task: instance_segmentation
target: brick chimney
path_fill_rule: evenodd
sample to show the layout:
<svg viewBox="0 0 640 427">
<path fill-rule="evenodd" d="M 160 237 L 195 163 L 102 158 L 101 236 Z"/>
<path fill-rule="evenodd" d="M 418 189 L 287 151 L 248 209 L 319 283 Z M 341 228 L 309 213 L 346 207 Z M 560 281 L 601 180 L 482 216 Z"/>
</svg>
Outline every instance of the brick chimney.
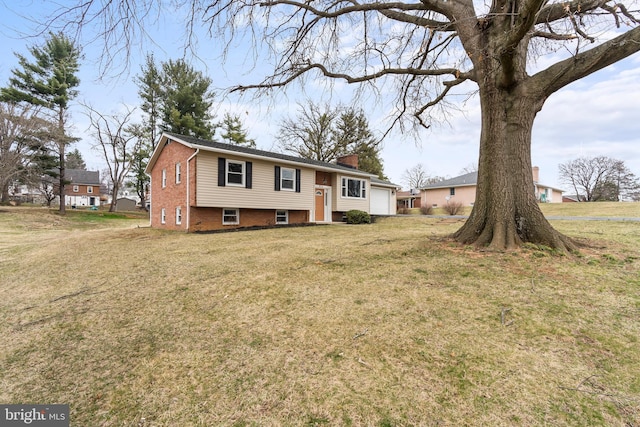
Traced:
<svg viewBox="0 0 640 427">
<path fill-rule="evenodd" d="M 533 166 L 532 169 L 533 180 L 535 184 L 536 183 L 539 182 L 539 167 L 537 166 Z"/>
<path fill-rule="evenodd" d="M 338 156 L 337 163 L 338 165 L 348 167 L 354 169 L 358 169 L 358 155 L 356 154 L 349 154 L 351 155 L 347 155 L 339 157 Z"/>
</svg>

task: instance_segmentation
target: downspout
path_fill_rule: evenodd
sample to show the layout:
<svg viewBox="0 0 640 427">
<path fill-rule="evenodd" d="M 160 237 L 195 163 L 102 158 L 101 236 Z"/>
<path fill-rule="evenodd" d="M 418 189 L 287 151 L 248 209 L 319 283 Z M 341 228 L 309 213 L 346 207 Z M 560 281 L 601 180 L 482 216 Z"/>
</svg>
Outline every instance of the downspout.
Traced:
<svg viewBox="0 0 640 427">
<path fill-rule="evenodd" d="M 186 196 L 186 231 L 189 232 L 190 226 L 190 161 L 199 153 L 200 149 L 198 147 L 195 152 L 187 159 L 187 173 Z"/>
<path fill-rule="evenodd" d="M 152 194 L 150 193 L 149 196 L 149 202 L 150 200 L 149 209 L 149 228 L 151 228 L 152 224 Z M 146 174 L 149 176 L 149 188 L 150 192 L 151 192 L 152 188 L 151 187 L 151 173 Z M 146 199 L 145 202 L 145 209 L 146 207 Z"/>
</svg>

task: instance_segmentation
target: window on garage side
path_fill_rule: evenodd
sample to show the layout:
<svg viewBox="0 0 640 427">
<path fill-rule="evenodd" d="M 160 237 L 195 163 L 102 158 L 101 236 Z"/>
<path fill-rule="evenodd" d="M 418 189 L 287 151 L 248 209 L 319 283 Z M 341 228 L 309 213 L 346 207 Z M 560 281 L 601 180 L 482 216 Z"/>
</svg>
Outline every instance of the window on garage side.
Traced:
<svg viewBox="0 0 640 427">
<path fill-rule="evenodd" d="M 366 181 L 358 179 L 348 178 L 342 177 L 342 186 L 341 191 L 342 197 L 351 198 L 366 198 Z"/>
</svg>

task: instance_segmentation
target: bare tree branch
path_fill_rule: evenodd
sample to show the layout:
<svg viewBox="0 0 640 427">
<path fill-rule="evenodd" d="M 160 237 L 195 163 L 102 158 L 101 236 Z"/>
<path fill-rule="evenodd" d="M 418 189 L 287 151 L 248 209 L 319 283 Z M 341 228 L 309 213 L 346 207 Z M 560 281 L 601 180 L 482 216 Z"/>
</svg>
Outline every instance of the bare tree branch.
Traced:
<svg viewBox="0 0 640 427">
<path fill-rule="evenodd" d="M 546 97 L 567 85 L 577 80 L 604 68 L 620 60 L 640 51 L 640 27 L 637 27 L 623 34 L 596 47 L 554 64 L 546 69 L 535 74 L 528 83 L 530 88 L 541 87 L 543 92 Z"/>
<path fill-rule="evenodd" d="M 136 110 L 125 107 L 125 112 L 121 114 L 104 115 L 88 105 L 83 105 L 90 122 L 97 149 L 99 149 L 108 167 L 109 176 L 112 188 L 111 189 L 112 199 L 109 211 L 114 211 L 119 191 L 122 187 L 125 179 L 132 168 L 136 153 L 142 143 L 141 136 L 130 123 Z"/>
<path fill-rule="evenodd" d="M 352 76 L 344 73 L 330 72 L 323 64 L 317 63 L 302 66 L 285 79 L 278 82 L 268 82 L 251 85 L 240 85 L 231 89 L 232 92 L 239 91 L 244 91 L 250 89 L 259 89 L 279 87 L 283 87 L 290 83 L 304 74 L 312 70 L 317 69 L 326 77 L 337 79 L 343 79 L 349 83 L 358 83 L 375 80 L 386 75 L 402 75 L 435 76 L 448 75 L 459 76 L 463 74 L 459 70 L 454 68 L 438 69 L 420 69 L 408 68 L 404 69 L 400 68 L 384 69 L 372 74 L 360 76 Z M 468 73 L 464 75 L 470 76 Z"/>
</svg>

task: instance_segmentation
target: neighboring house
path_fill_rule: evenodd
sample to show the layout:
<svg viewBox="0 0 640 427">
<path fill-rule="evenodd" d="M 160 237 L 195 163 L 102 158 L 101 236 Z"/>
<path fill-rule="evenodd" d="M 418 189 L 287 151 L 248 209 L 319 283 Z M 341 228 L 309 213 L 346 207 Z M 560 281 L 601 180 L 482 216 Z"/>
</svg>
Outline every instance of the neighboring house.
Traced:
<svg viewBox="0 0 640 427">
<path fill-rule="evenodd" d="M 91 171 L 75 169 L 65 169 L 65 179 L 67 183 L 65 186 L 65 204 L 73 207 L 88 206 L 100 206 L 100 189 L 101 185 L 98 171 Z"/>
<path fill-rule="evenodd" d="M 421 192 L 422 204 L 425 206 L 430 206 L 437 207 L 446 205 L 450 201 L 455 201 L 460 203 L 464 206 L 471 206 L 475 203 L 477 180 L 477 172 L 473 172 L 427 185 Z M 558 203 L 562 203 L 562 190 L 539 183 L 539 169 L 537 166 L 532 168 L 534 184 L 534 195 L 539 202 Z"/>
<path fill-rule="evenodd" d="M 417 208 L 421 207 L 421 191 L 416 189 L 412 189 L 408 191 L 398 191 L 396 199 L 397 201 L 397 209 L 406 209 Z"/>
<path fill-rule="evenodd" d="M 539 167 L 535 166 L 532 169 L 533 178 L 534 182 L 534 194 L 539 202 L 546 203 L 563 203 L 563 198 L 562 196 L 563 190 L 548 186 L 539 182 Z"/>
<path fill-rule="evenodd" d="M 43 196 L 41 191 L 37 188 L 17 182 L 15 182 L 9 186 L 8 191 L 11 200 L 15 202 L 22 203 L 45 204 L 46 200 Z"/>
<path fill-rule="evenodd" d="M 198 231 L 245 227 L 341 221 L 345 212 L 356 208 L 373 214 L 386 215 L 395 213 L 397 186 L 378 179 L 373 175 L 357 169 L 357 156 L 346 156 L 337 164 L 308 160 L 287 155 L 164 132 L 145 170 L 151 177 L 151 227 L 191 231 Z"/>
<path fill-rule="evenodd" d="M 580 202 L 584 202 L 586 201 L 586 197 L 581 195 L 563 195 L 561 200 L 565 203 Z"/>
</svg>

